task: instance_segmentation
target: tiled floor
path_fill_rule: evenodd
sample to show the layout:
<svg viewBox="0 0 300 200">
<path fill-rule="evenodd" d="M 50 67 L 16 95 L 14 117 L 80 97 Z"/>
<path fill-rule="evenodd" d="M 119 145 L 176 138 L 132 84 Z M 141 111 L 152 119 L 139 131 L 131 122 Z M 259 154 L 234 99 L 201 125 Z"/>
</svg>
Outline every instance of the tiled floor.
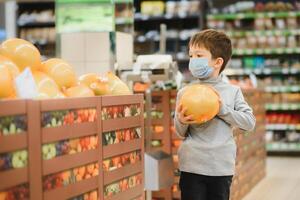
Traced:
<svg viewBox="0 0 300 200">
<path fill-rule="evenodd" d="M 300 200 L 300 158 L 278 157 L 268 157 L 267 162 L 267 175 L 247 196 L 242 200 Z"/>
</svg>

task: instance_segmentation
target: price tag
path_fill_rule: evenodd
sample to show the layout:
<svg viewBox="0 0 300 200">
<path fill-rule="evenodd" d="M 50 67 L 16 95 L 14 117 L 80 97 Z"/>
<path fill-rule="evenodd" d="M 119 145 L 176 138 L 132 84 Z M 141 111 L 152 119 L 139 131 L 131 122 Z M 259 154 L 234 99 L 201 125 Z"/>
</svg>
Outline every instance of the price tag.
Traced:
<svg viewBox="0 0 300 200">
<path fill-rule="evenodd" d="M 299 70 L 295 68 L 291 68 L 290 70 L 291 74 L 295 74 L 298 73 Z"/>
<path fill-rule="evenodd" d="M 289 48 L 288 48 L 284 51 L 289 54 L 292 53 L 293 53 L 293 49 Z"/>
<path fill-rule="evenodd" d="M 270 49 L 265 49 L 264 52 L 266 54 L 271 54 L 272 50 Z"/>
<path fill-rule="evenodd" d="M 283 74 L 288 74 L 289 73 L 289 69 L 287 68 L 283 68 L 282 71 Z"/>
<path fill-rule="evenodd" d="M 271 74 L 271 69 L 269 68 L 265 68 L 264 70 L 263 68 L 263 73 L 267 75 Z"/>
<path fill-rule="evenodd" d="M 35 98 L 38 96 L 38 92 L 36 84 L 30 69 L 28 68 L 26 68 L 21 74 L 16 77 L 15 82 L 16 90 L 19 97 L 27 99 Z"/>
</svg>

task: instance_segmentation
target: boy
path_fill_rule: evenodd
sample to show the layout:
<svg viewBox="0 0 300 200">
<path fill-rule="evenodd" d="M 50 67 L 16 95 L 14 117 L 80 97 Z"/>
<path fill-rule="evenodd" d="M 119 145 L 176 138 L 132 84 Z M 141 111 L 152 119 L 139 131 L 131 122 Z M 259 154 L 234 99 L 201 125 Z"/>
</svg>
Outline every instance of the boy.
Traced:
<svg viewBox="0 0 300 200">
<path fill-rule="evenodd" d="M 177 97 L 177 104 L 175 116 L 175 126 L 177 134 L 183 138 L 184 140 L 178 151 L 179 161 L 179 168 L 181 172 L 180 180 L 181 200 L 229 200 L 231 183 L 234 173 L 236 154 L 236 146 L 232 131 L 232 127 L 237 127 L 247 131 L 253 130 L 255 126 L 255 118 L 251 109 L 245 101 L 240 88 L 222 81 L 221 73 L 231 57 L 232 51 L 231 41 L 224 33 L 213 30 L 205 30 L 198 33 L 192 37 L 189 43 L 189 54 L 190 58 L 189 69 L 192 75 L 200 80 L 198 83 L 210 86 L 218 92 L 220 97 L 220 111 L 213 119 L 203 124 L 195 124 L 193 120 L 193 116 L 185 116 L 186 107 L 184 108 L 178 103 L 183 93 L 184 88 L 179 91 Z"/>
</svg>

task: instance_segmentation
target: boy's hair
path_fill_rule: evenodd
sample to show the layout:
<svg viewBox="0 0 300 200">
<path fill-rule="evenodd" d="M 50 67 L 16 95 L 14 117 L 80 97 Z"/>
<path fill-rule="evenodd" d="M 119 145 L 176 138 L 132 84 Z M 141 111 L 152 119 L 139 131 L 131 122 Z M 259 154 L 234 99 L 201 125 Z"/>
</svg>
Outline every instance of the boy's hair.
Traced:
<svg viewBox="0 0 300 200">
<path fill-rule="evenodd" d="M 223 58 L 224 62 L 222 66 L 221 65 L 220 73 L 224 70 L 226 66 L 232 55 L 232 46 L 230 38 L 224 33 L 222 32 L 211 29 L 207 29 L 200 32 L 192 36 L 189 43 L 189 49 L 191 46 L 202 47 L 203 47 L 208 50 L 211 54 L 213 59 L 215 59 L 219 57 Z"/>
</svg>

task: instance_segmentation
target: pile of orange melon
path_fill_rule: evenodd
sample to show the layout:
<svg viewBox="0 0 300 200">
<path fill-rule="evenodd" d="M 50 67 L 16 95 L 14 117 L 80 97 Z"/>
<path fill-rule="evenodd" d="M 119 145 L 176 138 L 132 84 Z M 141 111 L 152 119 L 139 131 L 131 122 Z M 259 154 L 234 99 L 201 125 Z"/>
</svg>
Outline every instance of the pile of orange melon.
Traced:
<svg viewBox="0 0 300 200">
<path fill-rule="evenodd" d="M 58 58 L 53 58 L 42 62 L 39 50 L 31 43 L 22 39 L 14 38 L 4 41 L 0 46 L 0 99 L 12 99 L 19 98 L 14 81 L 17 76 L 25 69 L 30 68 L 37 87 L 38 94 L 37 99 L 59 98 L 72 97 L 87 97 L 105 95 L 124 95 L 131 94 L 131 92 L 125 83 L 120 80 L 117 76 L 110 72 L 103 76 L 93 73 L 87 74 L 77 77 L 72 66 L 67 62 Z"/>
</svg>

